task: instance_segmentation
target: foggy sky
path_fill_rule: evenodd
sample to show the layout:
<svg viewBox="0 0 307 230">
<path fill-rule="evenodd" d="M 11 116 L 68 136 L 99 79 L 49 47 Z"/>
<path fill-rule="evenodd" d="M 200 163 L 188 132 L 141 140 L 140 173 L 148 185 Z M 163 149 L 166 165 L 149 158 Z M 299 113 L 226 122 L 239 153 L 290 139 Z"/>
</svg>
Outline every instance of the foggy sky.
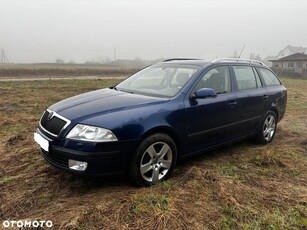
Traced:
<svg viewBox="0 0 307 230">
<path fill-rule="evenodd" d="M 4 49 L 9 60 L 16 63 L 45 62 L 54 62 L 58 57 L 67 61 L 83 62 L 87 60 L 101 61 L 107 58 L 113 59 L 115 47 L 117 59 L 131 59 L 135 58 L 150 59 L 178 57 L 189 57 L 211 59 L 218 57 L 227 57 L 233 55 L 236 50 L 239 54 L 244 44 L 247 44 L 242 56 L 248 58 L 252 52 L 258 54 L 263 58 L 269 55 L 275 55 L 288 44 L 307 47 L 307 0 L 260 0 L 256 1 L 244 0 L 107 0 L 0 0 L 0 48 Z"/>
</svg>

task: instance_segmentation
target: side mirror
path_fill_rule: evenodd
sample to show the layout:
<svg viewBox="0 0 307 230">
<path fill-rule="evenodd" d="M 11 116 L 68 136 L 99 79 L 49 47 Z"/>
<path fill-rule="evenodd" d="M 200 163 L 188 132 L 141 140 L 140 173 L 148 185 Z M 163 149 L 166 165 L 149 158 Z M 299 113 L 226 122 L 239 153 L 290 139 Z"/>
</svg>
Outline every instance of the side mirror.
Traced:
<svg viewBox="0 0 307 230">
<path fill-rule="evenodd" d="M 208 88 L 200 88 L 202 89 L 198 89 L 195 93 L 192 94 L 192 98 L 196 98 L 194 99 L 200 98 L 198 99 L 207 98 L 216 98 L 217 96 L 217 95 L 214 89 Z"/>
</svg>

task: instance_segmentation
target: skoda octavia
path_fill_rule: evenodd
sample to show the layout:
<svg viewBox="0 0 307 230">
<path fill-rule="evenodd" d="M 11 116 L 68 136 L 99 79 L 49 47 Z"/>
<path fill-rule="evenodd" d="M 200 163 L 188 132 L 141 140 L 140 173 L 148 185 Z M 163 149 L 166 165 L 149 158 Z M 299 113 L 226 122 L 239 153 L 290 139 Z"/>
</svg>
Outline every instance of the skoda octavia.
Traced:
<svg viewBox="0 0 307 230">
<path fill-rule="evenodd" d="M 261 62 L 251 60 L 233 59 L 219 59 L 209 62 L 203 60 L 187 59 L 169 59 L 143 69 L 115 86 L 90 92 L 72 97 L 59 102 L 49 107 L 42 115 L 39 126 L 34 134 L 34 139 L 39 145 L 43 156 L 47 162 L 58 168 L 72 172 L 89 175 L 123 173 L 129 176 L 133 183 L 140 186 L 149 186 L 168 178 L 173 170 L 178 160 L 218 147 L 242 140 L 251 137 L 264 144 L 271 142 L 276 132 L 277 123 L 283 118 L 286 109 L 287 93 L 286 89 L 275 74 Z"/>
</svg>

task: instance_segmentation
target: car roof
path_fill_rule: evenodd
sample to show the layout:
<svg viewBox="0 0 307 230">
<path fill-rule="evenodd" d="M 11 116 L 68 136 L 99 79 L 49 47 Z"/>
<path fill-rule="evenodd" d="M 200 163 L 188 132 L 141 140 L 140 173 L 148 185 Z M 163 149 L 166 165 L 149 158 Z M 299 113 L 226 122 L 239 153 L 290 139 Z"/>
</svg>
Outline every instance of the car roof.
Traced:
<svg viewBox="0 0 307 230">
<path fill-rule="evenodd" d="M 266 67 L 266 65 L 260 61 L 256 60 L 248 59 L 228 58 L 225 58 L 215 59 L 211 61 L 201 59 L 181 58 L 175 58 L 171 59 L 168 59 L 163 61 L 162 63 L 181 64 L 185 65 L 189 65 L 206 66 L 210 64 L 220 63 L 237 64 L 251 65 L 256 65 Z"/>
<path fill-rule="evenodd" d="M 193 59 L 177 58 L 172 58 L 174 59 L 169 59 L 162 61 L 162 63 L 179 64 L 186 65 L 190 65 L 205 66 L 211 63 L 209 62 L 211 61 L 200 59 Z"/>
</svg>

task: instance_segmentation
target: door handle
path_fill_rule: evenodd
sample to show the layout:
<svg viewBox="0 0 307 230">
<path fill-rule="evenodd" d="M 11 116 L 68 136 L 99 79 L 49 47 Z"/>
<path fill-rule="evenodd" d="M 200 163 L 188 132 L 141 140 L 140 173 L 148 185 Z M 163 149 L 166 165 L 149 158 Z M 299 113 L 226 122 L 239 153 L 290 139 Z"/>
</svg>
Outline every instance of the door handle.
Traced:
<svg viewBox="0 0 307 230">
<path fill-rule="evenodd" d="M 264 95 L 261 97 L 265 100 L 267 100 L 268 99 L 268 95 Z"/>
</svg>

